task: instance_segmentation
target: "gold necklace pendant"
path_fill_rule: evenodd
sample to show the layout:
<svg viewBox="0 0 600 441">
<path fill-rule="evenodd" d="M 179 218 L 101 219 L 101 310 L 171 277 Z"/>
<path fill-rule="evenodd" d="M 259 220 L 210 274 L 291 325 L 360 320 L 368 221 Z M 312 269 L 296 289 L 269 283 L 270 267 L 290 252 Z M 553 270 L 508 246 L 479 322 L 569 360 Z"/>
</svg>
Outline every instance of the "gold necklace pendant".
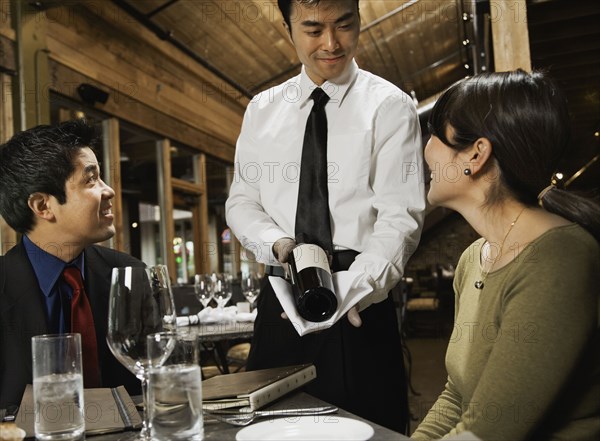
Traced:
<svg viewBox="0 0 600 441">
<path fill-rule="evenodd" d="M 485 285 L 485 281 L 490 272 L 492 271 L 497 261 L 500 257 L 504 248 L 505 243 L 508 237 L 514 226 L 519 219 L 521 215 L 524 211 L 526 207 L 524 207 L 519 213 L 511 224 L 501 243 L 499 251 L 497 255 L 494 259 L 488 271 L 481 272 L 480 280 L 476 280 L 474 283 L 474 287 L 479 290 L 483 289 Z"/>
</svg>

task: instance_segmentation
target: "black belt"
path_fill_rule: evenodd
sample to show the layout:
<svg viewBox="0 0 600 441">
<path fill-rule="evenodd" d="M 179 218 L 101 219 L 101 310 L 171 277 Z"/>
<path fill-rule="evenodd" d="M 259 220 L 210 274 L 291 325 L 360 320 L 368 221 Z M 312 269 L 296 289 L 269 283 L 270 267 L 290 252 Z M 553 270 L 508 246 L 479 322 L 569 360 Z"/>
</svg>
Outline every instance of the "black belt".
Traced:
<svg viewBox="0 0 600 441">
<path fill-rule="evenodd" d="M 331 268 L 333 272 L 342 271 L 347 270 L 354 261 L 356 257 L 359 253 L 353 250 L 344 250 L 342 251 L 335 251 L 333 254 Z M 267 265 L 265 269 L 265 274 L 269 276 L 285 277 L 285 272 L 282 266 L 275 266 Z"/>
</svg>

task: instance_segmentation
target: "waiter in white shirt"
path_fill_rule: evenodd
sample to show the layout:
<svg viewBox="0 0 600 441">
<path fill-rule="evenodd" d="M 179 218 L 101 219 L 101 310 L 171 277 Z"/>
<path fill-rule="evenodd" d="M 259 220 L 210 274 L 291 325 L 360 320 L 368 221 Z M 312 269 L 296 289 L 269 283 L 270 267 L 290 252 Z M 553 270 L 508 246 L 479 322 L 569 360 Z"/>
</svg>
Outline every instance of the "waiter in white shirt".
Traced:
<svg viewBox="0 0 600 441">
<path fill-rule="evenodd" d="M 425 205 L 420 126 L 412 99 L 394 85 L 358 67 L 354 60 L 360 29 L 359 0 L 279 0 L 279 6 L 302 66 L 301 74 L 256 96 L 247 107 L 236 149 L 236 173 L 226 205 L 227 222 L 243 246 L 254 253 L 258 261 L 267 264 L 267 274 L 283 276 L 288 254 L 295 244 L 299 197 L 303 142 L 308 118 L 317 99 L 310 95 L 318 88 L 325 92 L 327 185 L 330 228 L 333 248 L 332 271 L 359 271 L 367 274 L 373 292 L 354 306 L 347 315 L 327 330 L 300 337 L 285 316 L 269 282 L 265 281 L 258 302 L 258 312 L 247 370 L 312 362 L 317 367 L 317 379 L 306 388 L 309 393 L 370 420 L 400 432 L 406 432 L 408 427 L 407 387 L 395 308 L 389 292 L 401 279 L 406 262 L 418 244 Z"/>
</svg>

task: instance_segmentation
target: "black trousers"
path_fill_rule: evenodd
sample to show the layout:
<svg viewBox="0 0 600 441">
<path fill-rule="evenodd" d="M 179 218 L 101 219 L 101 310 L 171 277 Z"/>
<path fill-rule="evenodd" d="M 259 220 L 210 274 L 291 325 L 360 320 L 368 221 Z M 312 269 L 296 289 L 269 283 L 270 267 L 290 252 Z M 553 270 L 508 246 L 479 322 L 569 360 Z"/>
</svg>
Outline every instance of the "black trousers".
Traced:
<svg viewBox="0 0 600 441">
<path fill-rule="evenodd" d="M 306 386 L 305 391 L 310 394 L 371 421 L 401 433 L 406 433 L 409 417 L 406 380 L 400 336 L 395 307 L 390 295 L 384 302 L 372 305 L 360 313 L 363 324 L 360 328 L 354 328 L 344 316 L 329 329 L 299 337 L 291 322 L 281 318 L 282 308 L 266 277 L 258 301 L 258 311 L 247 369 L 252 370 L 306 363 L 312 363 L 316 366 L 317 378 Z M 333 271 L 347 269 L 354 257 L 348 262 L 339 262 L 334 256 Z"/>
</svg>

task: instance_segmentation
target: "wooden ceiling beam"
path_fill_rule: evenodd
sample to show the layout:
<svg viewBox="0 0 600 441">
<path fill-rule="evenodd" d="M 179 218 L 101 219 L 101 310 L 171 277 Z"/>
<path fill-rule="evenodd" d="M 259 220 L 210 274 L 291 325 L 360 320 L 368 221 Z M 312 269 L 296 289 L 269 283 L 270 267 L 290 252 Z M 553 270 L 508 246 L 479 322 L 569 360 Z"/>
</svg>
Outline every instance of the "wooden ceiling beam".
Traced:
<svg viewBox="0 0 600 441">
<path fill-rule="evenodd" d="M 252 98 L 252 93 L 208 61 L 192 50 L 185 44 L 172 37 L 168 32 L 162 29 L 126 1 L 122 0 L 112 0 L 115 4 L 121 8 L 134 18 L 141 24 L 154 33 L 162 40 L 167 41 L 188 56 L 236 90 L 248 99 Z"/>
<path fill-rule="evenodd" d="M 496 71 L 506 71 L 520 68 L 526 71 L 531 71 L 531 59 L 529 45 L 529 33 L 527 25 L 526 12 L 527 9 L 525 0 L 490 0 L 490 9 L 496 12 L 496 18 L 492 20 L 492 26 L 494 61 Z"/>
</svg>

